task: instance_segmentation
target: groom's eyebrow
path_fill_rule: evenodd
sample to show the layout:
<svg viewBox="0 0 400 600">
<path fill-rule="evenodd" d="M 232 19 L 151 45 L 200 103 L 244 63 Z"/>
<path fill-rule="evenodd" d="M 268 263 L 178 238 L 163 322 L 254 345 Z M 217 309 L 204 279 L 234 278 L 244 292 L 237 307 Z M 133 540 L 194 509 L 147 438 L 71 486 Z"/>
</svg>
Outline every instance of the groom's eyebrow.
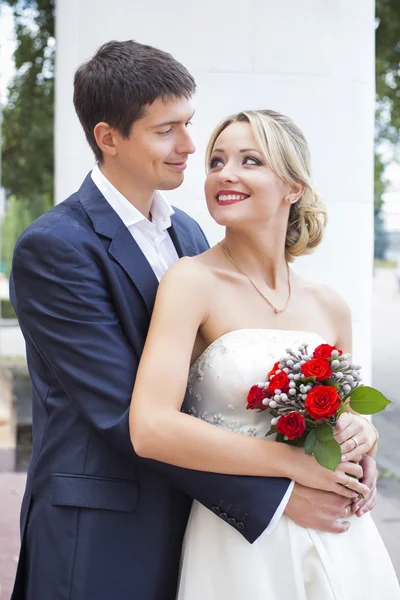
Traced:
<svg viewBox="0 0 400 600">
<path fill-rule="evenodd" d="M 188 119 L 182 120 L 166 121 L 155 125 L 150 127 L 151 128 L 157 128 L 169 125 L 178 125 L 180 124 L 189 122 L 193 117 L 195 113 L 195 110 Z"/>
</svg>

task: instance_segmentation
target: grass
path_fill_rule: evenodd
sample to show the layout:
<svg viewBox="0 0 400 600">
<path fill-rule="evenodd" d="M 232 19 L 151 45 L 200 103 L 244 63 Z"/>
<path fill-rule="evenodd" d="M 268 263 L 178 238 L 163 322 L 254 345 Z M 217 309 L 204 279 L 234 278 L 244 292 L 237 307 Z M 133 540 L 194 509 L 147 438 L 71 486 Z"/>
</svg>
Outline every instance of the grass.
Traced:
<svg viewBox="0 0 400 600">
<path fill-rule="evenodd" d="M 379 471 L 379 479 L 382 479 L 394 481 L 400 483 L 400 478 L 396 476 L 393 472 L 386 468 L 384 468 Z"/>
<path fill-rule="evenodd" d="M 374 267 L 377 268 L 392 268 L 396 267 L 397 264 L 396 261 L 392 261 L 376 259 L 374 261 Z"/>
</svg>

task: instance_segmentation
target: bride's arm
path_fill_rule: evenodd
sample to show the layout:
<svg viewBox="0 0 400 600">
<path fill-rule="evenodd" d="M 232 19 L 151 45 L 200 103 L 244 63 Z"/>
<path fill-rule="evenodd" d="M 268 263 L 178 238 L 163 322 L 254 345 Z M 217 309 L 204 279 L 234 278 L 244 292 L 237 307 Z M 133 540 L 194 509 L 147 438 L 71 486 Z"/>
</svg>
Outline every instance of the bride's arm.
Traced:
<svg viewBox="0 0 400 600">
<path fill-rule="evenodd" d="M 346 459 L 350 461 L 359 462 L 364 455 L 374 456 L 377 450 L 378 432 L 367 417 L 360 415 L 349 407 L 349 412 L 342 414 L 338 421 L 335 431 L 335 438 L 341 445 L 342 452 Z M 340 296 L 330 290 L 329 293 L 329 300 L 331 304 L 330 314 L 333 315 L 336 338 L 335 346 L 340 349 L 345 353 L 352 354 L 352 328 L 351 313 L 349 307 Z"/>
<path fill-rule="evenodd" d="M 198 330 L 207 318 L 215 279 L 207 269 L 192 259 L 183 259 L 168 271 L 160 285 L 152 320 L 136 379 L 130 410 L 130 435 L 135 450 L 139 456 L 190 469 L 228 474 L 277 477 L 287 477 L 309 487 L 331 491 L 350 497 L 353 489 L 364 494 L 366 488 L 355 479 L 349 480 L 347 473 L 352 474 L 359 466 L 343 463 L 335 473 L 321 467 L 314 458 L 306 455 L 303 450 L 287 445 L 230 432 L 180 412 L 182 402 L 185 393 L 192 352 Z M 358 470 L 354 475 L 360 477 Z"/>
</svg>

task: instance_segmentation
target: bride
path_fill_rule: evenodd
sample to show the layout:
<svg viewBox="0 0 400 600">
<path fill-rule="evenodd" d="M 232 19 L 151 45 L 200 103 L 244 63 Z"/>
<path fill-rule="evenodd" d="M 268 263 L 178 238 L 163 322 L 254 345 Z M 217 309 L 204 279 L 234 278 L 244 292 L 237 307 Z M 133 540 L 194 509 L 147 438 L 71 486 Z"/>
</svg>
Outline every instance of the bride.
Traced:
<svg viewBox="0 0 400 600">
<path fill-rule="evenodd" d="M 307 343 L 311 349 L 325 342 L 351 353 L 351 320 L 348 306 L 332 289 L 303 280 L 290 269 L 289 263 L 319 246 L 327 215 L 311 183 L 309 151 L 303 134 L 290 119 L 271 110 L 242 112 L 223 121 L 213 133 L 207 151 L 208 172 L 205 187 L 208 208 L 213 220 L 227 228 L 224 240 L 200 256 L 182 259 L 166 273 L 160 285 L 153 317 L 132 397 L 130 416 L 131 439 L 138 455 L 191 469 L 230 474 L 288 478 L 307 487 L 334 492 L 349 499 L 343 518 L 349 518 L 347 531 L 341 535 L 312 530 L 294 523 L 287 512 L 251 545 L 241 534 L 239 524 L 244 528 L 246 515 L 229 516 L 216 505 L 215 514 L 194 501 L 183 544 L 178 600 L 235 600 L 254 599 L 333 600 L 400 599 L 400 590 L 388 554 L 369 514 L 357 520 L 351 508 L 360 493 L 369 491 L 357 478 L 363 477 L 359 461 L 376 450 L 377 434 L 365 418 L 347 413 L 340 417 L 335 437 L 342 447 L 343 459 L 335 473 L 324 468 L 301 449 L 263 438 L 269 427 L 268 412 L 246 411 L 246 396 L 251 386 L 262 379 L 287 348 Z M 189 376 L 188 390 L 182 412 L 181 406 Z"/>
</svg>

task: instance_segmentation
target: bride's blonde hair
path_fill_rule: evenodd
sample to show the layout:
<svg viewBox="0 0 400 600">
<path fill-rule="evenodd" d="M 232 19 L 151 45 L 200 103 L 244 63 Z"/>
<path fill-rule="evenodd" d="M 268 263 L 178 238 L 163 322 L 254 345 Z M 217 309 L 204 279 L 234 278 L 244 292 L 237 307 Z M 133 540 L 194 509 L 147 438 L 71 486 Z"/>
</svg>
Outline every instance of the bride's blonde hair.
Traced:
<svg viewBox="0 0 400 600">
<path fill-rule="evenodd" d="M 206 166 L 208 171 L 210 158 L 216 141 L 220 134 L 230 125 L 237 122 L 248 122 L 251 126 L 264 159 L 276 176 L 290 185 L 301 184 L 304 188 L 304 192 L 298 201 L 291 206 L 288 221 L 286 239 L 286 258 L 287 262 L 293 262 L 296 257 L 311 253 L 321 242 L 327 219 L 326 209 L 315 190 L 311 181 L 310 160 L 310 153 L 307 143 L 303 134 L 290 118 L 271 110 L 255 110 L 241 112 L 227 118 L 218 125 L 212 134 L 206 152 Z"/>
</svg>

